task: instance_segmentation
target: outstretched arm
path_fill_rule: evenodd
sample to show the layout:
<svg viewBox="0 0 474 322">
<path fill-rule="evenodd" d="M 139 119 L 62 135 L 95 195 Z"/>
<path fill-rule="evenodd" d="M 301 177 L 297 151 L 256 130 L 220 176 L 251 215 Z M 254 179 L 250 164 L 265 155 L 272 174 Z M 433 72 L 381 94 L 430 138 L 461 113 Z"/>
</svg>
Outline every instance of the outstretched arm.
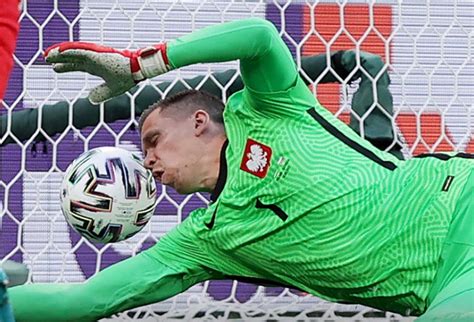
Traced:
<svg viewBox="0 0 474 322">
<path fill-rule="evenodd" d="M 9 294 L 15 317 L 17 321 L 96 321 L 101 318 L 107 317 L 127 309 L 166 299 L 185 290 L 190 286 L 183 277 L 183 273 L 175 271 L 143 253 L 112 266 L 100 272 L 83 284 L 63 283 L 35 284 L 14 287 L 9 290 Z"/>
<path fill-rule="evenodd" d="M 84 283 L 80 284 L 67 283 L 33 284 L 14 287 L 8 290 L 16 321 L 94 321 L 133 308 L 165 300 L 186 290 L 197 283 L 213 278 L 220 279 L 222 275 L 207 267 L 209 259 L 199 246 L 197 241 L 187 233 L 182 233 L 180 225 L 162 239 L 153 247 L 135 256 L 106 268 Z"/>
<path fill-rule="evenodd" d="M 214 26 L 203 29 L 166 44 L 162 44 L 143 49 L 137 52 L 119 51 L 114 49 L 80 42 L 69 42 L 50 47 L 46 52 L 47 61 L 54 63 L 54 69 L 59 72 L 79 70 L 103 77 L 106 82 L 93 90 L 89 98 L 94 102 L 104 101 L 128 89 L 138 82 L 148 77 L 152 77 L 172 68 L 177 68 L 199 62 L 216 62 L 240 59 L 241 63 L 241 72 L 244 83 L 252 89 L 262 92 L 282 91 L 288 88 L 294 83 L 297 76 L 297 70 L 289 51 L 279 36 L 274 26 L 265 20 L 257 19 L 248 19 Z M 36 124 L 37 112 L 22 112 L 24 119 L 29 119 L 29 124 Z M 48 134 L 65 130 L 64 122 L 53 122 L 59 126 Z M 22 122 L 12 123 L 13 127 L 11 132 L 16 136 L 18 125 Z M 2 129 L 6 128 L 6 117 L 2 117 Z M 13 142 L 12 138 L 7 138 L 4 143 Z M 63 112 L 68 112 L 63 102 Z M 55 116 L 60 115 L 59 110 Z M 86 120 L 87 125 L 92 124 Z M 125 116 L 130 114 L 125 111 Z M 99 111 L 95 109 L 95 115 Z"/>
<path fill-rule="evenodd" d="M 254 91 L 268 92 L 285 90 L 295 83 L 297 76 L 296 67 L 288 49 L 279 36 L 274 26 L 268 21 L 253 18 L 221 24 L 202 29 L 168 43 L 162 43 L 135 51 L 119 50 L 89 43 L 77 42 L 68 42 L 55 45 L 47 49 L 45 53 L 47 62 L 52 63 L 54 70 L 58 72 L 83 71 L 103 78 L 105 82 L 92 90 L 89 96 L 91 102 L 96 103 L 103 102 L 128 90 L 137 83 L 147 78 L 151 78 L 164 73 L 173 68 L 177 68 L 196 63 L 219 62 L 239 59 L 241 63 L 241 73 L 245 84 Z"/>
</svg>

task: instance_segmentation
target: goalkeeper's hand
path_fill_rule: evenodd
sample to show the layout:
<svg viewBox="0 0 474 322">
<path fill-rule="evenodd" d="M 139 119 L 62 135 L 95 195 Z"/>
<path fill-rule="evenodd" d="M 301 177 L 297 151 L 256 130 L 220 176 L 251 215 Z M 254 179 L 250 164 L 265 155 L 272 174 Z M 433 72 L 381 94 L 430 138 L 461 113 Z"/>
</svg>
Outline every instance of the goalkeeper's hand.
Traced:
<svg viewBox="0 0 474 322">
<path fill-rule="evenodd" d="M 52 46 L 47 49 L 44 54 L 47 63 L 53 63 L 53 69 L 59 73 L 75 71 L 81 71 L 101 77 L 105 82 L 91 90 L 89 95 L 89 99 L 93 104 L 97 104 L 106 101 L 127 91 L 141 81 L 164 73 L 170 70 L 170 66 L 166 54 L 166 44 L 162 43 L 135 51 L 119 50 L 112 48 L 84 42 L 63 42 Z"/>
</svg>

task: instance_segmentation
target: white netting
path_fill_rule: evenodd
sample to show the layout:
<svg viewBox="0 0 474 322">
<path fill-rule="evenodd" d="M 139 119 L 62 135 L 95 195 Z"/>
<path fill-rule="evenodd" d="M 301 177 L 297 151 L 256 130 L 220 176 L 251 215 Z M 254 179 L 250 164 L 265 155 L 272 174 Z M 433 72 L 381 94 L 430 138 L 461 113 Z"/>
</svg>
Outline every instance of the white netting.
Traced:
<svg viewBox="0 0 474 322">
<path fill-rule="evenodd" d="M 120 48 L 135 48 L 177 37 L 207 25 L 253 16 L 265 18 L 274 22 L 297 59 L 302 56 L 342 49 L 357 48 L 381 55 L 390 71 L 396 124 L 405 145 L 404 154 L 408 157 L 419 153 L 452 150 L 474 152 L 473 124 L 474 118 L 472 86 L 474 79 L 472 52 L 474 19 L 474 2 L 470 1 L 349 1 L 208 1 L 70 0 L 66 1 L 24 0 L 20 34 L 15 59 L 15 66 L 1 115 L 8 115 L 6 134 L 0 138 L 0 144 L 10 135 L 11 115 L 23 109 L 33 109 L 62 100 L 73 103 L 100 81 L 80 73 L 57 75 L 39 57 L 43 49 L 56 42 L 68 40 L 92 41 Z M 131 119 L 105 124 L 102 106 L 100 125 L 83 129 L 74 128 L 71 120 L 62 134 L 51 137 L 39 129 L 26 143 L 18 141 L 0 148 L 0 258 L 22 261 L 31 268 L 29 282 L 82 282 L 105 266 L 132 255 L 149 246 L 183 219 L 190 210 L 206 204 L 206 196 L 198 194 L 184 197 L 162 187 L 156 216 L 143 232 L 128 241 L 114 245 L 94 245 L 74 234 L 66 224 L 59 209 L 58 189 L 65 167 L 83 151 L 100 145 L 120 145 L 139 151 L 138 134 L 133 130 L 136 120 Z M 244 321 L 291 320 L 394 320 L 409 319 L 386 313 L 376 313 L 362 306 L 331 304 L 293 290 L 255 286 L 233 281 L 203 283 L 170 300 L 114 317 L 123 320 L 170 318 L 213 320 L 238 319 Z M 350 115 L 350 102 L 354 88 L 344 85 L 312 86 L 322 103 L 344 120 Z M 174 82 L 195 76 L 239 67 L 236 62 L 220 64 L 191 66 L 153 80 L 154 85 L 166 80 Z M 33 139 L 39 132 L 47 137 L 46 143 L 34 144 Z"/>
</svg>

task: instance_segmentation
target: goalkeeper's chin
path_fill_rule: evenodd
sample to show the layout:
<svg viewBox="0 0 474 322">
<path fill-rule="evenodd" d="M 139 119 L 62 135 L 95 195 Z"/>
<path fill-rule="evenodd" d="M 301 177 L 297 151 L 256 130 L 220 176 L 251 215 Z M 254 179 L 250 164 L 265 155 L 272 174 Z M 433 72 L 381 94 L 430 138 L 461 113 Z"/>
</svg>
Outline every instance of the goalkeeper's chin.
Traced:
<svg viewBox="0 0 474 322">
<path fill-rule="evenodd" d="M 176 183 L 175 181 L 165 177 L 166 176 L 162 176 L 161 179 L 162 180 L 157 180 L 158 183 L 167 187 L 167 188 L 171 188 L 180 194 L 188 194 L 188 190 L 183 188 L 181 185 L 177 184 Z"/>
<path fill-rule="evenodd" d="M 181 195 L 185 195 L 197 192 L 199 191 L 195 189 L 186 189 L 185 187 L 178 185 L 166 185 L 165 183 L 165 185 L 174 189 L 177 193 Z"/>
<path fill-rule="evenodd" d="M 197 192 L 208 192 L 203 190 L 205 189 L 200 189 L 195 187 L 187 186 L 178 182 L 174 181 L 170 181 L 172 182 L 163 182 L 161 183 L 167 187 L 171 188 L 181 195 L 186 195 L 191 194 Z"/>
</svg>

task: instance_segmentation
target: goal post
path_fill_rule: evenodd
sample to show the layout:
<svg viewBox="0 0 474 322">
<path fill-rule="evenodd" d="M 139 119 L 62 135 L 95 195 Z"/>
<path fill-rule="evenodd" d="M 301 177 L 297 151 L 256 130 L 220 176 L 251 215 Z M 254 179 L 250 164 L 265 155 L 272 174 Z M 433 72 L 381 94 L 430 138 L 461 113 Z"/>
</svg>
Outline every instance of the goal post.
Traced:
<svg viewBox="0 0 474 322">
<path fill-rule="evenodd" d="M 238 68 L 238 62 L 194 65 L 174 71 L 142 84 L 138 90 L 130 94 L 131 117 L 108 124 L 104 106 L 97 107 L 90 113 L 98 113 L 100 121 L 98 125 L 78 129 L 73 120 L 73 104 L 102 81 L 82 73 L 55 74 L 40 55 L 49 45 L 66 40 L 96 42 L 113 47 L 133 49 L 178 37 L 211 24 L 251 17 L 261 17 L 274 23 L 300 67 L 300 57 L 340 50 L 368 51 L 381 57 L 390 76 L 394 107 L 392 127 L 404 145 L 403 155 L 408 158 L 418 154 L 445 151 L 464 151 L 474 153 L 474 113 L 472 87 L 474 76 L 473 58 L 474 2 L 465 0 L 449 1 L 434 0 L 423 2 L 414 0 L 292 1 L 269 0 L 209 1 L 173 0 L 70 0 L 66 1 L 22 0 L 21 27 L 15 55 L 15 64 L 0 114 L 3 134 L 0 141 L 0 261 L 13 260 L 26 264 L 30 271 L 27 283 L 81 283 L 104 268 L 151 246 L 196 208 L 206 206 L 209 197 L 204 194 L 181 196 L 167 187 L 158 187 L 158 206 L 154 217 L 144 230 L 129 240 L 117 244 L 99 245 L 82 238 L 67 225 L 60 210 L 59 199 L 59 186 L 67 166 L 84 151 L 100 146 L 113 145 L 139 152 L 140 146 L 135 115 L 136 99 L 148 84 L 161 95 L 165 95 L 158 85 L 165 80 L 174 84 L 199 75 L 212 80 L 211 73 Z M 267 320 L 341 320 L 412 321 L 410 318 L 361 306 L 330 303 L 293 289 L 263 286 L 229 280 L 200 283 L 186 292 L 166 301 L 123 313 L 113 319 L 136 320 L 178 319 L 262 321 Z M 21 110 L 42 110 L 43 106 L 66 100 L 70 106 L 68 126 L 61 133 L 51 137 L 39 127 L 27 141 L 19 141 L 11 131 L 11 115 Z M 321 84 L 319 77 L 310 87 L 323 105 L 345 122 L 352 116 L 358 118 L 364 132 L 367 114 L 356 116 L 350 105 L 358 84 L 345 79 L 333 84 Z M 362 69 L 362 74 L 375 85 L 381 75 L 369 75 Z M 40 125 L 45 121 L 39 116 L 30 120 Z M 226 99 L 227 84 L 222 88 L 222 98 Z M 359 56 L 355 68 L 362 68 Z M 329 67 L 324 73 L 336 72 Z M 45 139 L 36 143 L 38 135 Z M 370 109 L 381 108 L 375 103 Z"/>
</svg>

